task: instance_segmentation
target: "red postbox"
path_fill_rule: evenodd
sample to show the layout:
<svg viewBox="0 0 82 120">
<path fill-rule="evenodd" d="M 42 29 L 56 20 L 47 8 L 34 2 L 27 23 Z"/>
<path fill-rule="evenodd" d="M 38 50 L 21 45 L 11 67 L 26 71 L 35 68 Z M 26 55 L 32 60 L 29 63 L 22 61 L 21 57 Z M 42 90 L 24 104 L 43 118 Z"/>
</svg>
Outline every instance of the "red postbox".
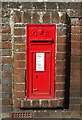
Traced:
<svg viewBox="0 0 82 120">
<path fill-rule="evenodd" d="M 55 82 L 55 55 L 56 37 L 56 25 L 52 24 L 27 24 L 26 27 L 26 54 L 27 52 L 26 59 L 26 98 L 29 99 L 39 99 L 54 98 Z"/>
</svg>

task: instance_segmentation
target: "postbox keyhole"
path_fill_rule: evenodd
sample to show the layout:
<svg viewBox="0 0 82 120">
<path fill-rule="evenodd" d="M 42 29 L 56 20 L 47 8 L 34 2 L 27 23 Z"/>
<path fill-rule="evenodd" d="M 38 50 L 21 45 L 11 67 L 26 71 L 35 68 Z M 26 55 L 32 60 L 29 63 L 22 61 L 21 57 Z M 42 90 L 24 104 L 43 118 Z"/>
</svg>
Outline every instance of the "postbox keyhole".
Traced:
<svg viewBox="0 0 82 120">
<path fill-rule="evenodd" d="M 36 75 L 36 78 L 38 78 L 38 75 Z"/>
</svg>

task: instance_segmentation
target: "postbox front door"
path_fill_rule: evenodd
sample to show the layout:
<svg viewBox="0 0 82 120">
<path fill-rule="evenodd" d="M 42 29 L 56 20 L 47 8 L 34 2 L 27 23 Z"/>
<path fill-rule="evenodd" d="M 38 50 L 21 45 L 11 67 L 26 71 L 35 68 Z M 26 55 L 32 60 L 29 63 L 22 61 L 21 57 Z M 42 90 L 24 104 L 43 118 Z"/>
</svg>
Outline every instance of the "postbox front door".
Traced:
<svg viewBox="0 0 82 120">
<path fill-rule="evenodd" d="M 50 93 L 49 89 L 50 91 L 50 84 L 49 86 L 50 80 L 49 81 L 50 75 L 50 73 L 49 75 L 50 71 L 50 53 L 48 52 L 42 53 L 44 52 L 37 52 L 33 54 L 33 63 L 36 63 L 34 64 L 33 65 L 33 94 L 49 94 Z"/>
<path fill-rule="evenodd" d="M 55 25 L 27 25 L 27 64 L 26 77 L 27 85 L 26 83 L 27 93 L 27 98 L 53 98 L 54 96 L 54 89 L 55 81 L 54 83 L 55 73 L 55 45 L 54 43 L 55 39 L 54 34 L 55 36 Z M 47 27 L 49 28 L 50 26 L 50 30 L 48 30 L 47 31 Z M 49 31 L 52 30 L 52 32 L 50 35 Z M 46 33 L 49 33 L 47 36 L 46 38 Z"/>
</svg>

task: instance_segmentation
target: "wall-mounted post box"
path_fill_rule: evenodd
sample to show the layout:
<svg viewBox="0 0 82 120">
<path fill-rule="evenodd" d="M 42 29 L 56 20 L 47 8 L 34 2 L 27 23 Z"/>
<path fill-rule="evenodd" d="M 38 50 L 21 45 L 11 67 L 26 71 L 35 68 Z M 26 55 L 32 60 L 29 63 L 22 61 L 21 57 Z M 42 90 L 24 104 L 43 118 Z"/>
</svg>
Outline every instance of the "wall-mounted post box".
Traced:
<svg viewBox="0 0 82 120">
<path fill-rule="evenodd" d="M 26 31 L 26 54 L 27 52 L 26 61 L 26 95 L 28 99 L 39 99 L 39 98 L 43 99 L 50 98 L 54 98 L 55 82 L 55 55 L 56 37 L 56 25 L 52 24 L 27 24 L 26 29 L 27 33 Z"/>
</svg>

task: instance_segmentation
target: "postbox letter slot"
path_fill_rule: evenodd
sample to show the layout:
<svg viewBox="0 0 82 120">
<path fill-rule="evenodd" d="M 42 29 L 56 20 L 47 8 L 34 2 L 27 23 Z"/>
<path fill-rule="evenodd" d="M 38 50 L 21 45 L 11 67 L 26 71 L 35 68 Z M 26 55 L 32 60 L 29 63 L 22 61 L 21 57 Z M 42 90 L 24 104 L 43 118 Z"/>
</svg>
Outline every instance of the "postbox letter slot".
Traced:
<svg viewBox="0 0 82 120">
<path fill-rule="evenodd" d="M 39 43 L 44 42 L 54 42 L 51 40 L 35 40 L 37 41 L 33 40 L 31 41 L 30 42 L 30 43 L 35 42 L 41 42 Z"/>
</svg>

